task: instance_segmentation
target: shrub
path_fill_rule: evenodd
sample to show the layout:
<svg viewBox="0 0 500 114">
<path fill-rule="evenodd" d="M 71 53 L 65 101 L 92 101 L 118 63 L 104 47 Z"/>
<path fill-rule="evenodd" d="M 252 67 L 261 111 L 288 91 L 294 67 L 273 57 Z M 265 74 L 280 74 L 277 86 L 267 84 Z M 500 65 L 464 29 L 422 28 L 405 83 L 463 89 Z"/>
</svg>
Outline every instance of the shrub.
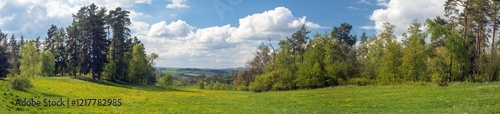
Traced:
<svg viewBox="0 0 500 114">
<path fill-rule="evenodd" d="M 200 80 L 196 83 L 199 85 L 199 89 L 205 89 L 205 86 L 203 81 Z"/>
<path fill-rule="evenodd" d="M 372 80 L 365 78 L 354 78 L 349 80 L 348 79 L 348 84 L 351 85 L 365 86 L 368 85 L 373 84 Z"/>
<path fill-rule="evenodd" d="M 168 74 L 168 75 L 165 76 L 160 78 L 158 82 L 158 85 L 163 86 L 172 86 L 173 84 L 173 77 L 172 76 Z"/>
<path fill-rule="evenodd" d="M 340 86 L 344 86 L 347 85 L 343 78 L 337 78 L 337 80 Z"/>
<path fill-rule="evenodd" d="M 234 89 L 232 84 L 227 84 L 224 86 L 224 90 L 236 90 Z"/>
<path fill-rule="evenodd" d="M 208 89 L 213 90 L 214 88 L 214 83 L 210 83 L 208 86 Z"/>
<path fill-rule="evenodd" d="M 433 73 L 431 79 L 433 80 L 431 81 L 439 85 L 440 86 L 446 86 L 447 84 L 447 82 L 445 78 L 438 73 Z"/>
<path fill-rule="evenodd" d="M 29 79 L 25 77 L 21 77 L 17 76 L 18 77 L 13 77 L 11 82 L 12 86 L 13 89 L 21 91 L 25 91 L 31 88 L 33 88 L 33 86 Z"/>
<path fill-rule="evenodd" d="M 261 75 L 255 77 L 255 81 L 250 83 L 249 88 L 250 90 L 255 92 L 268 91 L 272 89 L 274 84 L 275 85 L 277 85 L 273 87 L 276 89 L 280 89 L 280 87 L 283 87 L 283 84 L 281 83 L 280 82 L 281 86 L 278 86 L 278 82 L 277 79 L 279 74 L 275 72 L 271 72 L 269 73 L 265 73 Z"/>
<path fill-rule="evenodd" d="M 241 86 L 238 86 L 237 90 L 240 91 L 249 91 L 249 88 L 248 87 L 244 85 L 239 85 Z"/>
<path fill-rule="evenodd" d="M 223 86 L 220 82 L 216 82 L 213 87 L 212 89 L 216 90 L 220 90 L 224 88 L 222 88 Z"/>
</svg>

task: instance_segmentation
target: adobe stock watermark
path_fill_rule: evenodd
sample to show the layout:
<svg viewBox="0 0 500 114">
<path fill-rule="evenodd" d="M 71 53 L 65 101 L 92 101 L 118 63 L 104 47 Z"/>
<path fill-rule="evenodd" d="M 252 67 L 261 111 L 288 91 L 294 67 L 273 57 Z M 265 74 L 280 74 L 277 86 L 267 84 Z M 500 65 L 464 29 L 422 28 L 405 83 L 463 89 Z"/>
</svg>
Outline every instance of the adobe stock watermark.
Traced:
<svg viewBox="0 0 500 114">
<path fill-rule="evenodd" d="M 230 12 L 234 10 L 234 6 L 235 7 L 239 5 L 244 1 L 242 0 L 214 0 L 213 2 L 213 6 L 218 16 L 221 21 L 224 20 L 224 15 L 223 17 L 224 13 L 225 13 L 229 11 Z"/>
</svg>

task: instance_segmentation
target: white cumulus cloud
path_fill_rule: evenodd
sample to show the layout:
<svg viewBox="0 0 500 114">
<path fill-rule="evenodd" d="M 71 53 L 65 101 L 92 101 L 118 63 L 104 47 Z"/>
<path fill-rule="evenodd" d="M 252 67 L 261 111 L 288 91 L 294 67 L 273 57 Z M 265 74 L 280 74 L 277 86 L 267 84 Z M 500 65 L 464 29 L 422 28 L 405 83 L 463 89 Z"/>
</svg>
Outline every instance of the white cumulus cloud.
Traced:
<svg viewBox="0 0 500 114">
<path fill-rule="evenodd" d="M 285 36 L 290 34 L 295 31 L 300 27 L 305 24 L 309 28 L 320 28 L 321 26 L 317 24 L 307 21 L 305 16 L 298 18 L 293 16 L 291 11 L 284 7 L 278 7 L 273 10 L 266 11 L 262 13 L 254 14 L 238 20 L 240 25 L 239 25 L 238 29 L 233 32 L 231 36 L 233 36 L 229 40 L 233 42 L 237 42 L 247 40 L 265 40 L 269 36 Z"/>
<path fill-rule="evenodd" d="M 395 32 L 394 34 L 398 36 L 405 32 L 407 29 L 415 19 L 422 23 L 428 18 L 435 18 L 436 16 L 440 16 L 444 15 L 444 6 L 445 0 L 392 0 L 386 4 L 387 8 L 374 10 L 369 19 L 375 21 L 375 27 L 378 31 L 383 30 L 383 23 L 386 22 L 396 25 Z M 385 6 L 386 0 L 377 0 L 378 3 Z M 372 27 L 366 26 L 365 29 L 369 29 Z"/>
<path fill-rule="evenodd" d="M 266 41 L 268 37 L 272 37 L 275 42 L 289 36 L 303 25 L 310 29 L 321 28 L 321 26 L 315 23 L 306 20 L 306 16 L 300 17 L 295 17 L 290 10 L 284 7 L 277 7 L 277 8 L 259 13 L 249 15 L 243 18 L 239 19 L 239 25 L 235 26 L 227 25 L 202 28 L 196 28 L 188 24 L 183 19 L 168 23 L 164 21 L 159 22 L 152 25 L 147 35 L 140 37 L 145 44 L 147 53 L 153 52 L 158 53 L 160 57 L 157 62 L 157 65 L 162 66 L 187 67 L 216 68 L 222 68 L 243 67 L 247 61 L 251 59 L 256 48 L 260 43 Z M 198 62 L 204 63 L 199 64 Z"/>
<path fill-rule="evenodd" d="M 176 20 L 178 21 L 172 22 L 169 24 L 168 24 L 164 21 L 162 21 L 158 23 L 152 25 L 151 28 L 148 33 L 148 36 L 159 37 L 184 37 L 188 35 L 188 34 L 192 32 L 193 27 L 187 24 L 185 21 L 181 20 Z"/>
<path fill-rule="evenodd" d="M 171 0 L 172 3 L 171 4 L 167 4 L 166 7 L 167 8 L 171 9 L 178 8 L 186 8 L 190 7 L 186 4 L 184 3 L 188 1 L 186 0 Z"/>
</svg>

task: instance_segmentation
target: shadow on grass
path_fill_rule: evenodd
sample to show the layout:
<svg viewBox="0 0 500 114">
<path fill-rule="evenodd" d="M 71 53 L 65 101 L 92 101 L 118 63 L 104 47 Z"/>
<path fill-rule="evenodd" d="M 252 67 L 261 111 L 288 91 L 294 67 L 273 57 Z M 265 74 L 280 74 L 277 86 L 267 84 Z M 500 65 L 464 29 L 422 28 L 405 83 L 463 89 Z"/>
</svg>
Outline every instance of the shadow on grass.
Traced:
<svg viewBox="0 0 500 114">
<path fill-rule="evenodd" d="M 90 77 L 82 76 L 78 76 L 76 77 L 71 77 L 71 78 L 80 80 L 97 84 L 112 86 L 124 88 L 131 89 L 141 90 L 150 91 L 154 91 L 158 92 L 163 91 L 167 91 L 186 92 L 194 92 L 196 91 L 192 91 L 180 89 L 169 87 L 157 86 L 155 85 L 139 84 L 130 83 L 118 81 L 109 82 L 111 81 L 107 81 L 101 80 L 103 81 L 94 80 Z"/>
<path fill-rule="evenodd" d="M 40 92 L 41 95 L 48 97 L 66 97 L 64 96 L 63 96 L 55 94 L 46 93 Z"/>
</svg>

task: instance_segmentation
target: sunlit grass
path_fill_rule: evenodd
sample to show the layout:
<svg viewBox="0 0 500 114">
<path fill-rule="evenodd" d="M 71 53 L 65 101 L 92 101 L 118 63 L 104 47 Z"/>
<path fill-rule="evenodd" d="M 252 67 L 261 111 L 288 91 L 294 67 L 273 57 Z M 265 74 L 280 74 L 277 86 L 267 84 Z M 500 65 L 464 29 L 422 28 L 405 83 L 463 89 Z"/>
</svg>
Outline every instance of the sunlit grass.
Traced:
<svg viewBox="0 0 500 114">
<path fill-rule="evenodd" d="M 21 92 L 10 89 L 8 85 L 8 81 L 0 81 L 0 95 L 6 97 L 0 97 L 0 112 L 5 112 L 21 110 L 27 112 L 45 112 L 49 113 L 70 112 L 95 113 L 500 113 L 500 83 L 453 83 L 446 87 L 437 87 L 431 84 L 423 86 L 410 86 L 406 85 L 392 86 L 365 86 L 361 87 L 353 86 L 279 92 L 268 92 L 260 93 L 236 91 L 202 90 L 194 88 L 173 88 L 175 89 L 145 85 L 132 85 L 103 82 L 95 83 L 67 77 L 54 77 L 52 78 L 40 78 L 32 80 L 35 88 L 27 92 Z M 122 106 L 108 106 L 104 107 L 92 106 L 86 106 L 80 107 L 76 106 L 64 107 L 16 107 L 11 104 L 16 98 L 33 98 L 38 99 L 49 98 L 53 99 L 64 98 L 74 99 L 81 98 L 118 98 L 122 99 Z"/>
</svg>

